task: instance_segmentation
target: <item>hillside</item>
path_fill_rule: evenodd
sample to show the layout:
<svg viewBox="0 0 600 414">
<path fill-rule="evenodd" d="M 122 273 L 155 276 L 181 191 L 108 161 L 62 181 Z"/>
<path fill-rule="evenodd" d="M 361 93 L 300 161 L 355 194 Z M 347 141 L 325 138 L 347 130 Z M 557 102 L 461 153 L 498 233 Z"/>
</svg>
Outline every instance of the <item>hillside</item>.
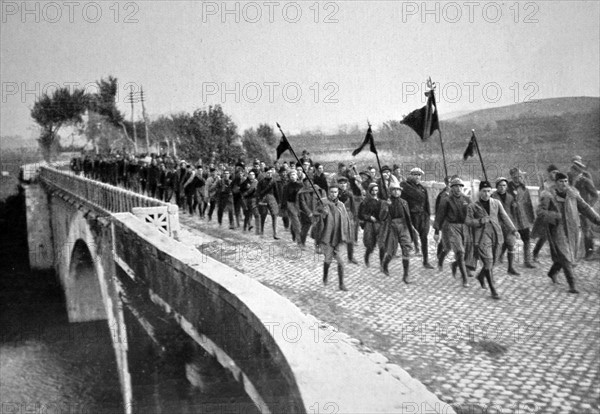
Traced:
<svg viewBox="0 0 600 414">
<path fill-rule="evenodd" d="M 583 156 L 595 178 L 600 180 L 600 98 L 574 97 L 548 99 L 477 111 L 441 122 L 445 149 L 450 174 L 456 173 L 468 178 L 478 178 L 482 176 L 478 158 L 471 158 L 464 163 L 462 156 L 471 136 L 471 130 L 475 128 L 489 178 L 493 179 L 500 175 L 507 175 L 510 168 L 517 165 L 533 176 L 545 169 L 548 164 L 555 163 L 559 168 L 566 169 L 570 164 L 571 157 L 575 154 Z M 422 142 L 412 130 L 396 121 L 391 121 L 374 131 L 377 148 L 384 154 L 382 162 L 403 164 L 405 170 L 418 165 L 433 172 L 436 179 L 442 178 L 442 167 L 439 135 L 435 133 L 427 142 Z M 314 154 L 313 158 L 351 160 L 351 151 L 360 145 L 364 137 L 364 132 L 350 135 L 298 136 L 290 138 L 299 151 L 306 148 Z"/>
<path fill-rule="evenodd" d="M 449 121 L 458 124 L 482 128 L 486 125 L 492 125 L 500 120 L 506 120 L 520 118 L 539 118 L 555 116 L 563 116 L 567 114 L 572 114 L 593 113 L 600 114 L 600 98 L 592 97 L 569 97 L 565 98 L 555 98 L 531 101 L 507 106 L 485 109 L 476 111 L 450 119 Z"/>
</svg>

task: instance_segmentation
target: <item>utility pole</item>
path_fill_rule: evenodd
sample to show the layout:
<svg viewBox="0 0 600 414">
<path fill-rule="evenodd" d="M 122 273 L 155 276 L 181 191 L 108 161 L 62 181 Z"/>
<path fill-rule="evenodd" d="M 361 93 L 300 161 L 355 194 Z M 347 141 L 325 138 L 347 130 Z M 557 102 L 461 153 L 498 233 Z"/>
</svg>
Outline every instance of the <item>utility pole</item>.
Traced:
<svg viewBox="0 0 600 414">
<path fill-rule="evenodd" d="M 134 101 L 133 86 L 130 90 L 130 94 L 129 98 L 131 105 L 131 120 L 133 131 L 133 137 L 134 147 L 137 148 L 137 136 L 134 118 Z"/>
<path fill-rule="evenodd" d="M 145 102 L 143 88 L 142 86 L 141 91 L 141 98 L 140 98 L 142 106 L 142 112 L 144 121 L 145 129 L 146 149 L 148 153 L 150 151 L 149 136 L 148 126 L 145 107 L 144 100 Z"/>
</svg>

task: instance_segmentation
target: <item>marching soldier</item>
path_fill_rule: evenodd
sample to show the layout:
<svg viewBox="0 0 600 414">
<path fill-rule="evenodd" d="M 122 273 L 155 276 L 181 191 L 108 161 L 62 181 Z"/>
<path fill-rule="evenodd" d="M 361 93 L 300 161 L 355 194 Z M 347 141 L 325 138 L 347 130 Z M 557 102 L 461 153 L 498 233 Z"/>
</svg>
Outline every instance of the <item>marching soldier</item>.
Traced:
<svg viewBox="0 0 600 414">
<path fill-rule="evenodd" d="M 156 158 L 152 158 L 150 166 L 147 171 L 147 189 L 149 197 L 156 197 L 157 193 L 158 183 L 160 174 L 160 170 Z"/>
<path fill-rule="evenodd" d="M 328 193 L 315 184 L 316 194 L 306 177 L 303 181 L 303 188 L 298 193 L 299 215 L 301 227 L 300 232 L 300 247 L 305 247 L 307 237 L 312 226 L 314 217 L 313 213 L 316 209 L 319 203 L 317 198 L 326 199 Z"/>
<path fill-rule="evenodd" d="M 451 194 L 447 197 L 441 199 L 436 215 L 434 226 L 435 231 L 434 238 L 437 243 L 440 239 L 439 232 L 442 231 L 442 239 L 445 251 L 453 250 L 455 257 L 455 262 L 452 263 L 452 274 L 455 275 L 457 268 L 460 270 L 462 279 L 463 287 L 468 287 L 466 262 L 471 258 L 472 252 L 472 243 L 471 230 L 465 223 L 467 212 L 467 207 L 470 203 L 470 199 L 461 192 L 465 184 L 460 178 L 456 177 L 450 181 Z"/>
<path fill-rule="evenodd" d="M 538 262 L 540 252 L 546 242 L 545 225 L 539 215 L 534 222 L 531 233 L 531 238 L 538 239 L 533 249 L 533 262 Z M 550 191 L 555 187 L 556 175 L 559 171 L 555 165 L 551 164 L 547 169 L 547 177 L 543 184 L 539 189 L 539 199 L 541 199 L 544 191 Z"/>
<path fill-rule="evenodd" d="M 330 185 L 328 192 L 328 198 L 323 205 L 319 205 L 315 213 L 320 216 L 323 221 L 323 226 L 321 231 L 317 238 L 317 242 L 321 247 L 325 256 L 323 270 L 323 283 L 327 286 L 328 278 L 328 273 L 331 264 L 334 258 L 337 263 L 339 290 L 347 291 L 344 282 L 344 265 L 339 253 L 340 246 L 350 241 L 351 224 L 344 204 L 339 199 L 339 189 L 338 184 L 334 183 Z"/>
<path fill-rule="evenodd" d="M 322 189 L 327 192 L 328 188 L 327 178 L 325 175 L 324 171 L 324 167 L 321 163 L 317 163 L 314 165 L 315 169 L 314 180 L 314 184 L 319 186 Z"/>
<path fill-rule="evenodd" d="M 500 298 L 495 288 L 493 274 L 493 267 L 497 258 L 498 258 L 504 241 L 502 228 L 506 228 L 508 232 L 512 234 L 516 237 L 518 233 L 510 218 L 504 209 L 500 201 L 491 197 L 492 189 L 491 184 L 487 181 L 481 181 L 479 187 L 479 200 L 469 205 L 467 211 L 466 224 L 474 229 L 474 247 L 476 257 L 482 261 L 483 267 L 477 278 L 483 288 L 485 288 L 485 283 L 484 279 L 486 279 L 489 286 L 492 298 L 496 300 Z"/>
<path fill-rule="evenodd" d="M 251 223 L 252 218 L 254 218 L 254 223 L 256 234 L 260 235 L 260 227 L 258 205 L 256 194 L 256 192 L 258 181 L 256 178 L 254 171 L 251 170 L 248 174 L 246 182 L 242 184 L 241 189 L 242 193 L 242 197 L 244 201 L 243 206 L 245 207 L 244 214 L 244 223 L 243 230 L 251 231 L 253 227 Z"/>
<path fill-rule="evenodd" d="M 445 188 L 442 189 L 438 194 L 435 201 L 435 211 L 437 212 L 442 199 L 450 195 L 450 188 L 449 184 L 451 180 L 451 176 L 446 176 L 444 179 Z M 444 243 L 437 243 L 437 248 L 438 270 L 442 271 L 443 267 L 443 263 L 448 252 L 444 248 Z"/>
<path fill-rule="evenodd" d="M 589 206 L 594 206 L 598 199 L 598 193 L 591 176 L 585 169 L 586 168 L 584 164 L 574 160 L 574 165 L 571 170 L 578 174 L 573 177 L 573 187 L 578 190 L 581 197 Z M 581 228 L 583 236 L 584 242 L 585 256 L 584 260 L 590 260 L 593 258 L 594 246 L 594 242 L 592 228 L 588 219 L 584 215 L 580 215 Z"/>
<path fill-rule="evenodd" d="M 284 186 L 281 204 L 286 209 L 290 224 L 290 228 L 292 237 L 292 241 L 296 242 L 301 245 L 299 212 L 298 201 L 298 192 L 303 188 L 302 184 L 298 180 L 297 172 L 292 170 L 288 175 L 289 180 Z"/>
<path fill-rule="evenodd" d="M 393 181 L 388 189 L 391 191 L 389 203 L 382 203 L 381 215 L 380 216 L 382 224 L 379 235 L 379 245 L 385 249 L 385 253 L 383 261 L 383 273 L 389 277 L 389 264 L 396 253 L 399 244 L 402 252 L 403 278 L 404 283 L 409 284 L 409 260 L 411 252 L 417 236 L 412 224 L 409 207 L 407 202 L 401 198 L 401 186 Z"/>
<path fill-rule="evenodd" d="M 535 219 L 533 206 L 529 191 L 525 185 L 523 177 L 524 172 L 515 167 L 510 170 L 510 173 L 512 181 L 508 182 L 508 192 L 512 195 L 514 199 L 512 211 L 513 212 L 514 224 L 518 231 L 523 242 L 524 264 L 525 268 L 535 268 L 536 266 L 532 263 L 531 256 L 531 244 L 530 231 Z"/>
<path fill-rule="evenodd" d="M 339 187 L 339 200 L 345 205 L 351 225 L 351 230 L 349 236 L 349 240 L 347 243 L 347 248 L 348 262 L 355 264 L 359 264 L 354 258 L 354 248 L 356 241 L 357 234 L 355 223 L 358 223 L 357 215 L 358 213 L 358 207 L 352 194 L 349 193 L 348 188 L 349 182 L 347 177 L 341 177 L 337 179 Z"/>
<path fill-rule="evenodd" d="M 503 222 L 499 224 L 501 225 L 504 242 L 503 241 L 501 252 L 497 259 L 500 263 L 503 253 L 507 251 L 508 266 L 507 273 L 511 275 L 519 276 L 521 274 L 514 269 L 514 250 L 516 242 L 516 238 L 512 230 Z M 496 192 L 491 195 L 492 199 L 499 200 L 512 222 L 512 212 L 514 201 L 512 195 L 507 192 L 508 180 L 503 177 L 499 177 L 496 181 Z"/>
<path fill-rule="evenodd" d="M 549 243 L 553 264 L 547 275 L 555 284 L 558 272 L 563 268 L 569 287 L 569 293 L 577 294 L 573 268 L 576 258 L 580 236 L 579 231 L 579 215 L 583 215 L 595 224 L 600 225 L 600 217 L 583 199 L 578 193 L 568 185 L 568 176 L 560 171 L 556 176 L 556 187 L 543 193 L 537 212 L 542 219 L 545 225 L 546 238 Z"/>
<path fill-rule="evenodd" d="M 380 220 L 382 205 L 382 201 L 378 199 L 378 194 L 379 190 L 376 183 L 371 183 L 368 188 L 368 194 L 364 201 L 360 204 L 358 214 L 359 219 L 363 222 L 363 243 L 365 247 L 365 254 L 364 258 L 365 264 L 368 268 L 371 253 L 372 253 L 377 245 L 379 231 L 381 226 Z M 383 261 L 385 253 L 384 249 L 380 246 L 379 253 L 380 266 L 383 266 Z"/>
<path fill-rule="evenodd" d="M 435 268 L 428 262 L 428 236 L 430 228 L 430 210 L 429 199 L 427 189 L 421 183 L 421 178 L 424 173 L 420 168 L 413 168 L 406 180 L 400 184 L 402 191 L 401 197 L 407 201 L 410 211 L 411 221 L 419 235 L 422 255 L 423 257 L 423 267 L 427 269 L 431 269 Z M 417 243 L 415 248 L 418 248 Z"/>
<path fill-rule="evenodd" d="M 218 205 L 217 216 L 218 224 L 222 226 L 222 221 L 224 212 L 227 211 L 229 220 L 229 229 L 235 229 L 234 222 L 234 213 L 232 185 L 232 181 L 230 178 L 230 170 L 224 169 L 222 179 L 217 184 L 217 190 Z"/>
<path fill-rule="evenodd" d="M 267 214 L 271 215 L 272 220 L 273 238 L 278 241 L 277 232 L 277 217 L 279 213 L 278 202 L 278 196 L 275 181 L 273 177 L 275 173 L 274 167 L 271 167 L 266 170 L 265 175 L 258 183 L 257 188 L 257 196 L 259 203 L 259 210 L 261 218 L 260 225 L 260 234 L 264 235 L 264 222 L 265 224 Z"/>
</svg>

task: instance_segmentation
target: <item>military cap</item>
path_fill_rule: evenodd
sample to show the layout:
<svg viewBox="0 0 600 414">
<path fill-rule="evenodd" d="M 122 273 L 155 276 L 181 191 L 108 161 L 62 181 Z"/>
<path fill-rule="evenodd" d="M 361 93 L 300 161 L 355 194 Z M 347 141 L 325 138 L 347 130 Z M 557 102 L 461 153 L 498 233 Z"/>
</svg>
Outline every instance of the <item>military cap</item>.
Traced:
<svg viewBox="0 0 600 414">
<path fill-rule="evenodd" d="M 495 182 L 496 187 L 498 186 L 500 182 L 504 181 L 504 182 L 508 183 L 508 182 L 507 178 L 503 177 L 498 177 Z"/>
<path fill-rule="evenodd" d="M 485 180 L 483 181 L 481 181 L 479 185 L 479 190 L 481 191 L 482 189 L 489 188 L 491 189 L 492 187 L 490 182 Z"/>
<path fill-rule="evenodd" d="M 450 186 L 452 187 L 457 185 L 459 186 L 463 186 L 464 188 L 464 182 L 458 177 L 451 179 Z"/>
<path fill-rule="evenodd" d="M 411 169 L 410 174 L 413 175 L 422 175 L 425 173 L 420 168 L 416 167 L 416 168 Z"/>
<path fill-rule="evenodd" d="M 389 186 L 389 190 L 397 189 L 401 189 L 400 184 L 394 181 L 392 182 L 391 182 Z"/>
<path fill-rule="evenodd" d="M 381 168 L 381 172 L 387 171 L 391 172 L 391 170 L 389 166 L 385 165 Z"/>
<path fill-rule="evenodd" d="M 515 168 L 511 168 L 509 172 L 511 176 L 520 175 L 526 174 L 526 172 L 522 171 L 517 167 L 513 167 Z"/>
<path fill-rule="evenodd" d="M 370 192 L 373 188 L 378 187 L 378 184 L 376 183 L 370 183 L 368 187 L 368 191 Z"/>
<path fill-rule="evenodd" d="M 349 180 L 345 177 L 339 177 L 337 180 L 338 183 L 347 183 L 348 181 Z"/>
<path fill-rule="evenodd" d="M 565 174 L 561 172 L 558 172 L 555 177 L 556 181 L 563 179 L 568 179 L 568 176 Z"/>
</svg>

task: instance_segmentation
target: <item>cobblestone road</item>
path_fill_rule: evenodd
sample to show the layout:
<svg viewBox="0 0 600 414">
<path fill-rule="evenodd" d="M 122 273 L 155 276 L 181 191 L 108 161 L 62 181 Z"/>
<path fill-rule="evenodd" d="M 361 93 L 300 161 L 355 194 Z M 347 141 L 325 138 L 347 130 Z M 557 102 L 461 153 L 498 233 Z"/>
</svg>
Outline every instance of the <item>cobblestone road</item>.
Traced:
<svg viewBox="0 0 600 414">
<path fill-rule="evenodd" d="M 300 250 L 292 244 L 289 233 L 280 226 L 279 233 L 282 240 L 272 240 L 270 226 L 262 237 L 236 230 L 181 213 L 182 241 L 202 247 L 203 251 L 254 278 L 289 299 L 301 309 L 360 341 L 359 348 L 378 351 L 403 368 L 425 385 L 442 400 L 452 404 L 458 413 L 600 413 L 600 349 L 599 261 L 581 262 L 575 269 L 580 295 L 570 295 L 562 272 L 559 285 L 553 285 L 546 274 L 550 266 L 549 251 L 544 247 L 537 269 L 526 269 L 518 265 L 521 276 L 507 276 L 505 263 L 497 265 L 495 274 L 501 300 L 496 301 L 472 279 L 470 288 L 462 288 L 459 278 L 452 279 L 448 259 L 442 272 L 423 269 L 419 256 L 411 259 L 412 285 L 402 283 L 401 258 L 392 260 L 390 278 L 379 272 L 377 254 L 373 254 L 371 267 L 367 269 L 362 261 L 364 250 L 359 240 L 356 255 L 359 265 L 347 264 L 345 282 L 350 292 L 342 292 L 337 289 L 337 270 L 332 266 L 329 286 L 322 285 L 322 256 L 315 255 L 313 249 Z"/>
</svg>

